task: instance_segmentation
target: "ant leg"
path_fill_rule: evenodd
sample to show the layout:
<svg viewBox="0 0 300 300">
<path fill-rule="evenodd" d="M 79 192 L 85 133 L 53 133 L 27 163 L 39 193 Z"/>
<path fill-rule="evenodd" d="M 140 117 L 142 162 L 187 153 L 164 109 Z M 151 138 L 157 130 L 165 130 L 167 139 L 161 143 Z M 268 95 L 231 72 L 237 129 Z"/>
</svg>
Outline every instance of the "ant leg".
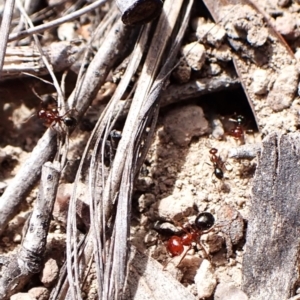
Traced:
<svg viewBox="0 0 300 300">
<path fill-rule="evenodd" d="M 174 258 L 170 258 L 170 259 L 166 261 L 163 265 L 163 269 L 161 270 L 165 271 L 167 266 L 168 266 L 168 265 L 172 260 Z"/>
<path fill-rule="evenodd" d="M 50 125 L 53 130 L 56 130 L 55 127 L 56 124 L 59 123 L 57 120 L 53 120 L 50 124 Z"/>
<path fill-rule="evenodd" d="M 214 179 L 214 170 L 211 174 L 211 181 L 215 188 L 216 189 L 217 189 L 216 182 Z"/>
<path fill-rule="evenodd" d="M 205 257 L 204 258 L 209 260 L 210 262 L 212 259 L 211 254 L 210 256 L 207 250 L 204 246 L 200 240 L 199 241 L 198 243 L 197 243 L 204 252 L 205 253 Z"/>
<path fill-rule="evenodd" d="M 72 108 L 67 111 L 66 112 L 64 115 L 60 116 L 62 118 L 69 114 L 70 114 L 71 111 L 76 111 L 77 112 L 79 111 L 75 108 Z"/>
<path fill-rule="evenodd" d="M 227 166 L 231 166 L 231 164 L 230 163 L 226 161 L 226 162 L 223 163 L 223 165 L 227 171 L 231 170 L 227 168 Z"/>
<path fill-rule="evenodd" d="M 65 134 L 65 131 L 61 125 L 61 124 L 60 120 L 53 120 L 53 121 L 50 126 L 51 126 L 52 129 L 61 134 L 63 131 Z M 60 129 L 61 130 L 56 130 L 58 129 L 54 127 L 57 125 L 58 125 Z"/>
<path fill-rule="evenodd" d="M 182 256 L 177 265 L 175 266 L 178 267 L 182 261 L 186 256 L 188 252 L 192 247 L 191 244 Z"/>
<path fill-rule="evenodd" d="M 178 263 L 176 263 L 175 268 L 176 268 L 180 265 L 182 261 L 185 257 L 186 256 L 188 251 L 190 250 L 192 246 L 189 246 L 183 254 L 180 254 L 183 256 L 181 256 Z M 176 259 L 176 258 L 180 258 L 179 257 L 175 256 L 173 257 L 171 257 L 170 260 L 167 261 L 163 266 L 163 270 L 166 270 L 166 268 L 170 262 Z"/>
</svg>

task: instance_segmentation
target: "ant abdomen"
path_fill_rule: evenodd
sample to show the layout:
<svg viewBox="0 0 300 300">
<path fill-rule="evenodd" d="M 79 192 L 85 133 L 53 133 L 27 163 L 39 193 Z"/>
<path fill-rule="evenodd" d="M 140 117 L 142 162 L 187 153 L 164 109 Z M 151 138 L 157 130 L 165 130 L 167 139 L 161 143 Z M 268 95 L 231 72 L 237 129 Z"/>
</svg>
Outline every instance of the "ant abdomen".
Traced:
<svg viewBox="0 0 300 300">
<path fill-rule="evenodd" d="M 184 250 L 184 248 L 181 237 L 177 236 L 172 236 L 168 241 L 166 246 L 167 250 L 172 257 L 174 256 L 178 256 L 182 254 Z"/>
</svg>

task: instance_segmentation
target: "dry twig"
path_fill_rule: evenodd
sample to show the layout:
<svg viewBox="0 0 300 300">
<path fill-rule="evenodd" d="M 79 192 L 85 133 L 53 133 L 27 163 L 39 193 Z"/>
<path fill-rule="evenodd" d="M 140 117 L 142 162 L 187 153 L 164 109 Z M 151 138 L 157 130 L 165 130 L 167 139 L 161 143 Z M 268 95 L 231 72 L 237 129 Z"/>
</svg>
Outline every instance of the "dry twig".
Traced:
<svg viewBox="0 0 300 300">
<path fill-rule="evenodd" d="M 11 34 L 8 39 L 9 41 L 13 41 L 19 39 L 25 38 L 26 36 L 35 34 L 43 32 L 50 29 L 54 27 L 56 27 L 66 22 L 76 19 L 82 15 L 94 10 L 108 1 L 106 0 L 99 0 L 79 10 L 75 11 L 75 12 L 57 19 L 33 28 L 26 30 L 20 32 L 15 34 Z"/>
<path fill-rule="evenodd" d="M 54 202 L 56 198 L 56 194 L 60 177 L 60 164 L 47 162 L 43 167 L 38 197 L 32 214 L 30 218 L 27 230 L 20 248 L 17 253 L 5 258 L 6 262 L 1 271 L 0 286 L 0 297 L 2 300 L 9 299 L 10 296 L 18 292 L 30 279 L 34 274 L 39 272 L 41 269 L 43 261 L 42 260 L 46 246 L 47 238 Z"/>
<path fill-rule="evenodd" d="M 14 179 L 6 189 L 1 198 L 0 205 L 0 234 L 2 233 L 10 219 L 15 215 L 20 204 L 36 182 L 39 177 L 42 165 L 52 157 L 56 150 L 56 133 L 53 129 L 49 128 L 34 149 L 31 156 L 24 164 Z M 73 102 L 69 102 L 69 107 L 76 107 L 76 111 L 81 117 L 90 104 L 99 87 L 103 84 L 108 73 L 118 58 L 124 54 L 124 45 L 131 30 L 124 28 L 122 24 L 117 24 L 111 31 L 109 42 L 100 47 L 96 56 L 90 65 L 83 81 L 82 80 L 81 89 L 76 98 L 79 97 L 80 101 L 77 106 L 72 106 Z M 71 95 L 71 99 L 74 101 L 74 95 Z M 101 70 L 100 75 L 98 70 Z M 117 48 L 120 52 L 116 51 Z"/>
</svg>

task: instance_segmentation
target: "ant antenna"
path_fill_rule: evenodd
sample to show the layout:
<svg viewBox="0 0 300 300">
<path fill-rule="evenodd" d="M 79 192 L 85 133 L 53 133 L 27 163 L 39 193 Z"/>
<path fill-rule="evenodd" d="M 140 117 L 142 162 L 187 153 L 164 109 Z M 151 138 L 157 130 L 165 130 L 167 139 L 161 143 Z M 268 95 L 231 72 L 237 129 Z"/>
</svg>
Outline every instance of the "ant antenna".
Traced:
<svg viewBox="0 0 300 300">
<path fill-rule="evenodd" d="M 45 102 L 43 98 L 42 100 L 42 97 L 38 94 L 33 86 L 32 85 L 31 89 L 34 95 L 39 99 L 40 99 L 40 100 L 42 103 Z"/>
</svg>

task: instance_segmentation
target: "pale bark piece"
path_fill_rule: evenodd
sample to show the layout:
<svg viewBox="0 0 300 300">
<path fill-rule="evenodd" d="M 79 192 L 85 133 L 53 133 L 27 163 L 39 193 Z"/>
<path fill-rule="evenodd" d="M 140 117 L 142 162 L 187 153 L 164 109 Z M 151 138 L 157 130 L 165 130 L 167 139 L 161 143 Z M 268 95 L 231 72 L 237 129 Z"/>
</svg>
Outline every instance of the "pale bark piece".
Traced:
<svg viewBox="0 0 300 300">
<path fill-rule="evenodd" d="M 7 47 L 6 54 L 4 64 L 1 76 L 1 80 L 12 79 L 18 77 L 22 77 L 29 76 L 24 73 L 29 73 L 36 76 L 40 76 L 48 74 L 48 71 L 42 60 L 39 52 L 36 47 L 28 46 L 22 46 L 18 47 Z M 43 51 L 49 60 L 53 68 L 54 72 L 60 72 L 67 69 L 75 62 L 83 48 L 83 43 L 81 46 L 77 45 L 67 42 L 57 42 L 43 48 Z"/>
<path fill-rule="evenodd" d="M 253 183 L 253 191 L 250 215 L 246 240 L 246 249 L 243 261 L 243 279 L 242 290 L 253 300 L 279 300 L 286 299 L 294 295 L 298 278 L 298 269 L 297 265 L 300 242 L 299 234 L 300 230 L 300 192 L 299 188 L 300 178 L 299 162 L 300 156 L 300 133 L 293 133 L 282 135 L 273 133 L 267 136 L 264 140 L 260 159 Z"/>
<path fill-rule="evenodd" d="M 181 299 L 190 300 L 196 300 L 196 298 L 180 283 L 167 272 L 163 270 L 163 266 L 150 257 L 148 257 L 132 247 L 131 260 L 131 265 L 128 277 L 128 285 L 126 299 L 130 299 L 143 300 L 147 299 L 152 300 L 183 300 Z"/>
</svg>

